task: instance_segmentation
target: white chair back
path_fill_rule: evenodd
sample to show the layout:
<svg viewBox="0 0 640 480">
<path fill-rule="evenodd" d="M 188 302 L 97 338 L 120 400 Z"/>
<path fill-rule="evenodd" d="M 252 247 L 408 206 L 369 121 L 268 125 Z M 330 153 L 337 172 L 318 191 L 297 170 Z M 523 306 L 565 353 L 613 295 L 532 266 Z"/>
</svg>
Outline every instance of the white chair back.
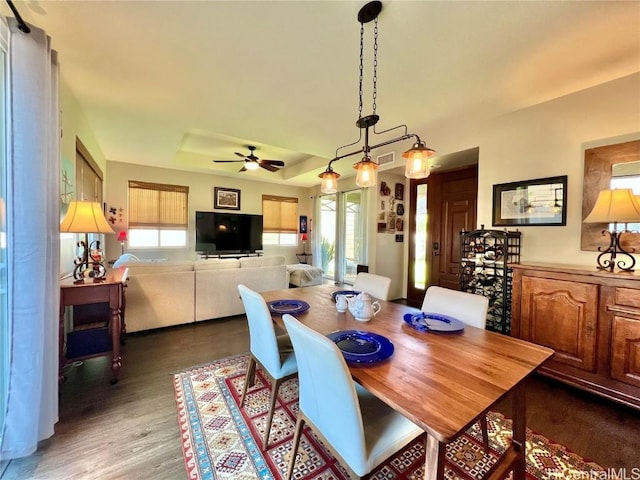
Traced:
<svg viewBox="0 0 640 480">
<path fill-rule="evenodd" d="M 488 300 L 486 297 L 479 295 L 436 286 L 430 286 L 426 291 L 421 310 L 425 312 L 434 313 L 438 313 L 451 316 L 466 324 L 483 329 L 486 327 L 486 321 L 488 306 Z"/>
<path fill-rule="evenodd" d="M 353 288 L 355 290 L 365 292 L 374 297 L 381 300 L 388 300 L 390 286 L 391 282 L 390 278 L 374 274 L 364 272 L 360 272 L 356 277 Z"/>
<path fill-rule="evenodd" d="M 256 292 L 243 285 L 238 285 L 238 289 L 244 305 L 248 322 L 250 338 L 250 351 L 268 372 L 274 378 L 280 378 L 283 374 L 282 370 L 281 357 L 274 325 L 268 306 L 262 296 Z"/>
<path fill-rule="evenodd" d="M 343 356 L 333 341 L 304 325 L 290 315 L 284 314 L 283 319 L 294 348 L 298 365 L 299 391 L 299 408 L 339 454 L 350 467 L 357 471 L 366 469 L 367 457 L 362 416 L 355 387 Z"/>
</svg>

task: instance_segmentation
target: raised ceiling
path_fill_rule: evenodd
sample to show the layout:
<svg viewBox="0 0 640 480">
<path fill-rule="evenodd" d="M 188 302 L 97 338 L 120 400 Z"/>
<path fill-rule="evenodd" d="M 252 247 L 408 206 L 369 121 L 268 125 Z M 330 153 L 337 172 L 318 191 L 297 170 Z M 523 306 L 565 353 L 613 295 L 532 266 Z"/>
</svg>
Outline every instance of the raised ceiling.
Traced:
<svg viewBox="0 0 640 480">
<path fill-rule="evenodd" d="M 359 25 L 355 16 L 364 2 L 340 1 L 19 1 L 14 1 L 24 20 L 47 31 L 59 55 L 62 80 L 74 94 L 107 160 L 260 179 L 306 186 L 319 183 L 318 175 L 339 146 L 357 140 Z M 435 125 L 479 122 L 640 71 L 640 1 L 385 1 L 379 19 L 378 88 L 377 112 L 381 117 L 379 129 L 405 124 L 438 151 L 438 139 L 428 135 Z M 275 174 L 264 171 L 237 173 L 239 164 L 213 164 L 212 159 L 237 159 L 233 152 L 245 152 L 248 144 L 256 145 L 259 158 L 284 160 L 288 165 Z M 365 115 L 370 113 L 370 62 L 365 59 Z M 372 24 L 366 25 L 366 48 L 370 47 Z M 1 14 L 11 16 L 4 1 Z"/>
</svg>

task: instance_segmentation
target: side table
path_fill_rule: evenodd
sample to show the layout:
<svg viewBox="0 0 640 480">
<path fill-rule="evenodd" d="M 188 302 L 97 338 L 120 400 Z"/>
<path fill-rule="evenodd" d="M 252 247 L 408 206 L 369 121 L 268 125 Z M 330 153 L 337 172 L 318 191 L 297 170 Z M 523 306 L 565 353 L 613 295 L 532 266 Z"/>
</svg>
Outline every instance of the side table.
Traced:
<svg viewBox="0 0 640 480">
<path fill-rule="evenodd" d="M 108 270 L 105 279 L 97 283 L 89 279 L 83 284 L 73 284 L 73 278 L 63 279 L 60 284 L 59 350 L 59 383 L 64 379 L 63 368 L 67 361 L 64 349 L 65 340 L 64 313 L 67 306 L 109 303 L 110 318 L 105 322 L 112 349 L 74 358 L 74 360 L 107 355 L 110 351 L 112 356 L 111 363 L 112 376 L 111 384 L 117 383 L 121 366 L 120 345 L 122 336 L 126 331 L 124 319 L 125 297 L 124 288 L 129 270 L 125 266 Z"/>
<path fill-rule="evenodd" d="M 296 256 L 299 262 L 303 264 L 308 264 L 308 259 L 312 257 L 312 254 L 310 253 L 297 253 Z"/>
</svg>

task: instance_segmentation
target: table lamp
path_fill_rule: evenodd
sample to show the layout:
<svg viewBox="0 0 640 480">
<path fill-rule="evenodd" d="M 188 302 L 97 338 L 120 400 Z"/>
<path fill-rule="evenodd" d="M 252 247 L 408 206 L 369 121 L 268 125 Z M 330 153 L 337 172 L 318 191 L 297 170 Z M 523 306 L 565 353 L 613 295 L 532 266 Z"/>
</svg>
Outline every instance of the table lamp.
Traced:
<svg viewBox="0 0 640 480">
<path fill-rule="evenodd" d="M 65 216 L 60 225 L 60 231 L 68 233 L 85 233 L 85 239 L 77 242 L 77 246 L 83 248 L 82 255 L 73 260 L 75 266 L 73 274 L 76 283 L 84 283 L 85 276 L 93 278 L 94 282 L 103 280 L 106 273 L 106 270 L 102 262 L 102 254 L 99 241 L 88 243 L 88 233 L 104 233 L 111 234 L 115 233 L 107 221 L 98 202 L 72 200 Z"/>
<path fill-rule="evenodd" d="M 608 233 L 610 237 L 610 245 L 605 249 L 599 247 L 600 254 L 597 259 L 598 269 L 613 271 L 616 266 L 624 271 L 633 271 L 636 261 L 631 253 L 636 252 L 633 247 L 629 252 L 620 245 L 620 236 L 627 231 L 626 226 L 622 232 L 617 232 L 617 223 L 625 223 L 640 222 L 640 203 L 631 189 L 600 190 L 595 204 L 592 210 L 582 222 L 587 223 L 600 223 L 614 225 L 602 231 L 603 236 Z M 616 263 L 618 254 L 625 257 Z"/>
<path fill-rule="evenodd" d="M 121 253 L 124 254 L 125 252 L 124 248 L 125 243 L 127 240 L 127 232 L 125 231 L 121 231 L 118 233 L 118 237 L 117 239 L 121 244 Z"/>
</svg>

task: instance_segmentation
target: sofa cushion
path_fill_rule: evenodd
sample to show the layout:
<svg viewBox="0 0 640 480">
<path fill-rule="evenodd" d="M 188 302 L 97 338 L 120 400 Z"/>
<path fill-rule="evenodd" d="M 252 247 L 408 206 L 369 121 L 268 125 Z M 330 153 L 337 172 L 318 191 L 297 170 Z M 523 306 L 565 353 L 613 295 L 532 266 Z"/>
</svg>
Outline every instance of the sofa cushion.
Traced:
<svg viewBox="0 0 640 480">
<path fill-rule="evenodd" d="M 240 263 L 238 259 L 230 258 L 226 258 L 224 259 L 211 259 L 199 260 L 195 262 L 194 267 L 195 271 L 206 270 L 212 270 L 229 269 L 240 268 Z"/>
<path fill-rule="evenodd" d="M 151 274 L 194 271 L 194 262 L 190 261 L 160 262 L 145 262 L 141 261 L 139 262 L 127 262 L 122 265 L 127 267 L 129 276 L 144 274 Z"/>
<path fill-rule="evenodd" d="M 276 255 L 272 256 L 248 257 L 240 257 L 240 264 L 241 268 L 245 268 L 249 267 L 253 268 L 257 267 L 278 266 L 286 264 L 286 260 L 284 256 L 279 256 Z"/>
</svg>

